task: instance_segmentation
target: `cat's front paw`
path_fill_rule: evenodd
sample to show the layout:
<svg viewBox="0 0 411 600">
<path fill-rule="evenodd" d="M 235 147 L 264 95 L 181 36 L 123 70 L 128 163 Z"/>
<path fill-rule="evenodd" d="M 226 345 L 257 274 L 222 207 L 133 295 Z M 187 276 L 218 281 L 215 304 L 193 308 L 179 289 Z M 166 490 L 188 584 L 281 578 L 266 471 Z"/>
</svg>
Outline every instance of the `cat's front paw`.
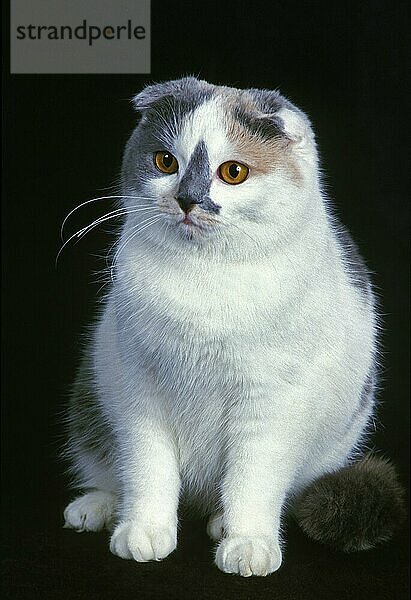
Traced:
<svg viewBox="0 0 411 600">
<path fill-rule="evenodd" d="M 252 537 L 240 536 L 234 536 L 223 539 L 218 546 L 216 553 L 215 561 L 219 569 L 227 573 L 238 574 L 242 576 L 247 577 L 254 575 L 259 576 L 265 576 L 275 571 L 280 567 L 282 560 L 282 556 L 280 548 L 277 542 L 273 539 L 269 537 L 259 536 Z"/>
<path fill-rule="evenodd" d="M 177 532 L 176 527 L 170 526 L 146 524 L 136 521 L 131 520 L 120 523 L 116 528 L 111 538 L 110 545 L 110 549 L 113 554 L 125 559 L 133 559 L 139 562 L 146 562 L 154 560 L 159 561 L 166 557 L 176 548 L 177 540 Z"/>
<path fill-rule="evenodd" d="M 64 527 L 76 530 L 77 532 L 90 531 L 99 531 L 104 528 L 112 530 L 114 519 L 116 504 L 116 497 L 111 493 L 97 490 L 85 494 L 72 501 L 66 508 L 64 512 L 64 516 L 65 522 Z"/>
</svg>

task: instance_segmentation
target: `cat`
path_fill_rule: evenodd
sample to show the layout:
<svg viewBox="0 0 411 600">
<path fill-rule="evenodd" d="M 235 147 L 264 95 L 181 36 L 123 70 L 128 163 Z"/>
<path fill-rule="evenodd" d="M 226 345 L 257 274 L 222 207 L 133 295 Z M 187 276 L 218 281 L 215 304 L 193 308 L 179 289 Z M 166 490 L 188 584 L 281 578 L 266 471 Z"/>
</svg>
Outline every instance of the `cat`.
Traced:
<svg viewBox="0 0 411 600">
<path fill-rule="evenodd" d="M 67 411 L 68 439 L 66 451 L 71 461 L 74 486 L 84 492 L 65 508 L 65 526 L 81 531 L 111 530 L 110 550 L 117 556 L 138 561 L 162 560 L 176 548 L 179 497 L 189 497 L 209 518 L 207 532 L 217 543 L 214 562 L 222 571 L 246 576 L 271 574 L 282 565 L 283 515 L 291 511 L 309 536 L 347 551 L 368 548 L 392 536 L 403 512 L 401 489 L 393 466 L 384 459 L 361 453 L 375 405 L 378 351 L 376 301 L 365 264 L 349 234 L 338 221 L 322 189 L 315 137 L 308 117 L 276 91 L 216 86 L 190 76 L 178 80 L 150 85 L 132 99 L 139 119 L 124 152 L 121 199 L 117 215 L 125 215 L 111 270 L 110 288 L 97 323 L 92 329 Z"/>
</svg>

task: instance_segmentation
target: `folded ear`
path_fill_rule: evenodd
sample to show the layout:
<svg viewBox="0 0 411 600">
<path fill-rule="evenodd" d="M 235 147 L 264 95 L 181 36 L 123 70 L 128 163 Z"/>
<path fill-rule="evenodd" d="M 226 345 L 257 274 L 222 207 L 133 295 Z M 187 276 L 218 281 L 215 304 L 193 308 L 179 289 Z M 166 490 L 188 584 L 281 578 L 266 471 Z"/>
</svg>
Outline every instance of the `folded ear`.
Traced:
<svg viewBox="0 0 411 600">
<path fill-rule="evenodd" d="M 206 86 L 210 86 L 206 82 L 200 81 L 193 77 L 184 77 L 184 78 L 153 84 L 146 87 L 132 99 L 133 105 L 136 111 L 142 113 L 155 103 L 166 97 L 171 97 L 174 99 L 182 99 L 190 96 L 201 88 L 202 89 Z"/>
<path fill-rule="evenodd" d="M 132 102 L 134 107 L 136 111 L 140 112 L 144 112 L 148 108 L 155 102 L 168 95 L 174 90 L 174 84 L 177 82 L 171 81 L 166 81 L 168 82 L 158 83 L 146 86 L 144 89 L 132 98 Z"/>
<path fill-rule="evenodd" d="M 314 134 L 309 120 L 303 112 L 298 109 L 294 110 L 287 107 L 281 107 L 275 115 L 282 121 L 284 131 L 289 139 L 299 147 L 308 144 L 314 144 Z"/>
<path fill-rule="evenodd" d="M 293 149 L 301 154 L 303 158 L 310 159 L 315 158 L 316 154 L 315 145 L 315 139 L 311 124 L 307 116 L 284 97 L 277 91 L 263 90 L 252 89 L 251 91 L 254 101 L 263 114 L 265 119 L 269 119 L 277 126 L 279 130 L 291 143 Z"/>
</svg>

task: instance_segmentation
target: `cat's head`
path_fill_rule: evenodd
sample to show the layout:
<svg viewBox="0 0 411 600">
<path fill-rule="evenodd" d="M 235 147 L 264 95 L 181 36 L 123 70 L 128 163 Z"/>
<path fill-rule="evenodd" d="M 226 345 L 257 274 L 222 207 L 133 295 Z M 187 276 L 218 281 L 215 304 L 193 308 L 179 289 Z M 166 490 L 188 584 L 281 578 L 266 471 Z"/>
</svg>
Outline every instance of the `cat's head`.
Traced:
<svg viewBox="0 0 411 600">
<path fill-rule="evenodd" d="M 251 89 L 243 90 L 213 85 L 190 77 L 149 86 L 133 98 L 134 106 L 139 115 L 139 122 L 128 143 L 124 157 L 122 177 L 125 203 L 130 210 L 127 220 L 128 227 L 140 224 L 145 238 L 150 237 L 158 243 L 166 243 L 211 245 L 223 241 L 247 246 L 252 240 L 274 243 L 298 225 L 310 209 L 311 196 L 318 186 L 317 157 L 313 133 L 307 117 L 276 91 Z"/>
</svg>

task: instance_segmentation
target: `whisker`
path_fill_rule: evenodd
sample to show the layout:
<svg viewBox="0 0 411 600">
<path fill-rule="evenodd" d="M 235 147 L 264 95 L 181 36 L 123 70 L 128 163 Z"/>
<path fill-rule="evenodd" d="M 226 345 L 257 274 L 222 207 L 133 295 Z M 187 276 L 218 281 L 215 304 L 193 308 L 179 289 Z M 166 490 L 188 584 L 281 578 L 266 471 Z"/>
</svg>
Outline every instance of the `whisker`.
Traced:
<svg viewBox="0 0 411 600">
<path fill-rule="evenodd" d="M 96 226 L 105 221 L 115 217 L 140 212 L 146 212 L 151 210 L 155 210 L 155 206 L 149 206 L 147 207 L 143 207 L 128 209 L 123 208 L 117 209 L 100 217 L 94 221 L 77 232 L 77 237 L 80 238 L 87 234 L 89 230 L 93 229 Z"/>
<path fill-rule="evenodd" d="M 164 244 L 168 230 L 170 226 L 170 222 L 165 221 L 165 229 L 161 244 L 164 245 Z"/>
<path fill-rule="evenodd" d="M 132 199 L 153 200 L 157 199 L 153 197 L 124 195 L 111 195 L 109 196 L 104 196 L 90 199 L 78 205 L 71 210 L 67 215 L 63 221 L 60 231 L 60 235 L 63 242 L 63 238 L 64 228 L 66 223 L 71 216 L 71 215 L 84 206 L 101 200 L 108 199 L 114 199 L 125 198 Z"/>
<path fill-rule="evenodd" d="M 140 208 L 132 209 L 117 209 L 103 216 L 96 220 L 92 223 L 84 227 L 72 235 L 64 242 L 59 251 L 56 257 L 55 263 L 56 267 L 60 256 L 65 247 L 75 238 L 80 239 L 83 237 L 93 229 L 102 223 L 111 219 L 139 212 L 146 211 L 150 209 L 153 210 L 157 207 L 151 206 L 149 207 Z"/>
<path fill-rule="evenodd" d="M 96 189 L 102 192 L 105 192 L 109 190 L 115 190 L 111 193 L 118 193 L 121 191 L 122 187 L 122 178 L 120 174 L 119 174 L 111 179 L 112 183 L 105 186 L 99 187 Z"/>
</svg>

